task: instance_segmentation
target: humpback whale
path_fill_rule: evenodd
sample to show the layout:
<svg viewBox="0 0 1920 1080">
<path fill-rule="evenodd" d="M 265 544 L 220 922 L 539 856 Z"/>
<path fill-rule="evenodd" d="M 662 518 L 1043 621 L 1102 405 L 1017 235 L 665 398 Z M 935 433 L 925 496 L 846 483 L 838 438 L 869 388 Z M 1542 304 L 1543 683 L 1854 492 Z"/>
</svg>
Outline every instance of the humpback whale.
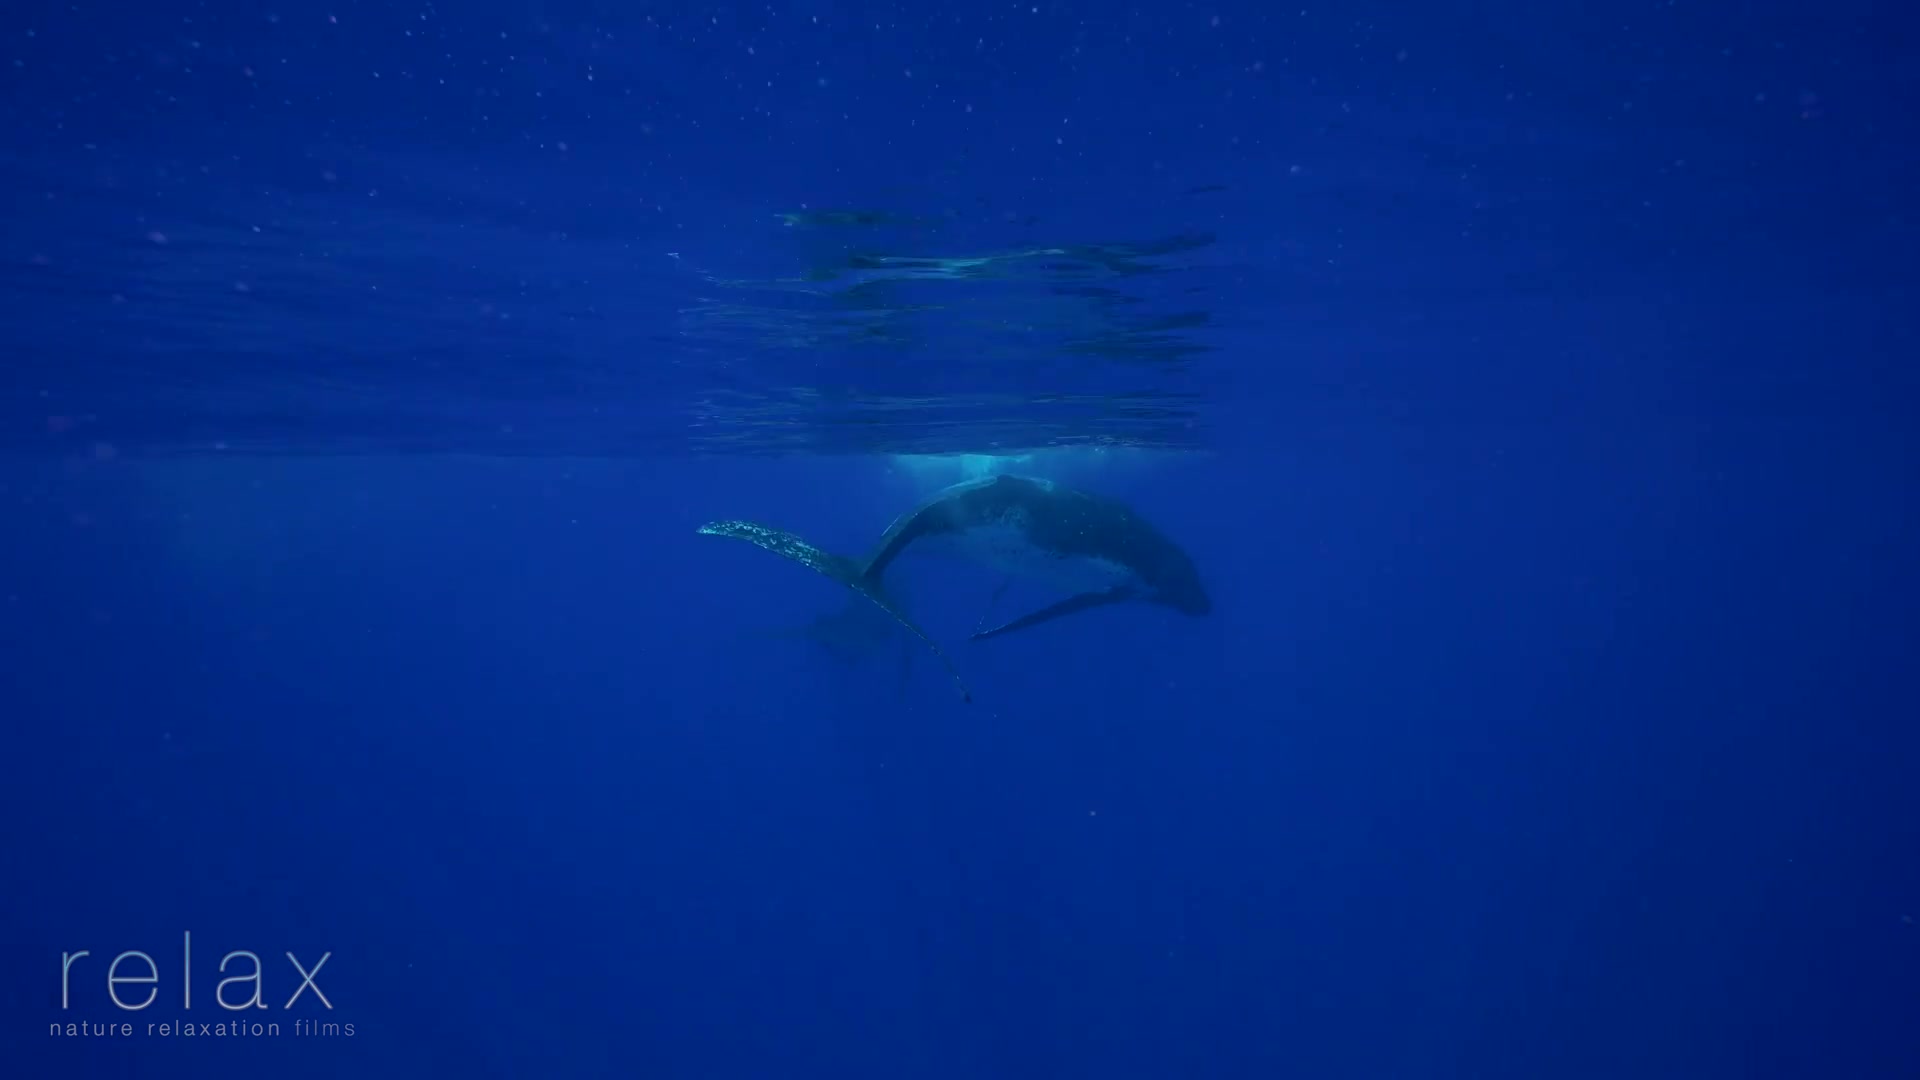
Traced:
<svg viewBox="0 0 1920 1080">
<path fill-rule="evenodd" d="M 1125 504 L 1036 478 L 1004 474 L 949 486 L 893 522 L 864 561 L 829 553 L 788 532 L 747 521 L 717 521 L 700 526 L 699 534 L 741 539 L 808 566 L 875 604 L 925 643 L 946 668 L 964 700 L 971 701 L 971 692 L 948 656 L 891 597 L 883 582 L 888 567 L 909 548 L 942 551 L 997 569 L 1009 577 L 1049 583 L 1070 593 L 1066 598 L 992 628 L 974 632 L 973 641 L 992 638 L 1078 612 L 1125 601 L 1152 602 L 1195 617 L 1209 613 L 1212 604 L 1189 555 Z"/>
<path fill-rule="evenodd" d="M 891 616 L 858 595 L 852 595 L 841 610 L 819 615 L 803 625 L 763 629 L 753 636 L 761 638 L 805 641 L 848 668 L 861 668 L 891 654 L 898 676 L 898 692 L 903 698 L 910 683 L 917 645 Z M 897 581 L 890 586 L 891 598 L 896 605 L 906 607 Z"/>
</svg>

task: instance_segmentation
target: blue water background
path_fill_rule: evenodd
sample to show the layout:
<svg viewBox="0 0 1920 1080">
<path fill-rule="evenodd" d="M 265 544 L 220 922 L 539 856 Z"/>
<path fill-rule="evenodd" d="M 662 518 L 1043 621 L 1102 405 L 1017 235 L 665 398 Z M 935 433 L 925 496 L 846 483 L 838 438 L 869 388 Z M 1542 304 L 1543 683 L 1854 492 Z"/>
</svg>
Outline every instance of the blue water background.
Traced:
<svg viewBox="0 0 1920 1080">
<path fill-rule="evenodd" d="M 558 1 L 469 5 L 24 4 L 0 19 L 0 718 L 0 1075 L 27 1077 L 1909 1077 L 1920 1074 L 1920 746 L 1915 658 L 1913 33 L 1885 6 L 1366 4 L 623 5 Z M 904 507 L 978 468 L 1018 468 L 1128 500 L 1193 553 L 1217 602 L 1207 619 L 1121 606 L 968 646 L 996 579 L 966 567 L 914 562 L 914 607 L 978 692 L 963 706 L 922 656 L 902 687 L 892 651 L 842 664 L 790 629 L 842 608 L 844 593 L 788 562 L 693 533 L 707 519 L 752 517 L 856 554 Z M 258 951 L 271 1016 L 353 1023 L 350 1038 L 50 1037 L 64 1021 L 215 1022 L 219 956 Z M 938 260 L 1043 251 L 976 279 L 872 279 L 875 252 Z M 106 998 L 105 963 L 128 948 L 155 956 L 161 1000 L 125 1015 Z M 285 952 L 313 964 L 333 1009 L 302 999 Z M 183 931 L 193 932 L 193 1008 L 180 1009 Z M 88 957 L 61 1009 L 61 953 Z"/>
</svg>

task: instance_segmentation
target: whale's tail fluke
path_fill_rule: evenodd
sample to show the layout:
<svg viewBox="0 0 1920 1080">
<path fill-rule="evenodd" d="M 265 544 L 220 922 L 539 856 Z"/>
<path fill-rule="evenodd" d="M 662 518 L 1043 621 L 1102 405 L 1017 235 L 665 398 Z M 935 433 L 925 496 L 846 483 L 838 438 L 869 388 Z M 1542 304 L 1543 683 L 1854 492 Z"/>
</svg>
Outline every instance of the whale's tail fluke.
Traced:
<svg viewBox="0 0 1920 1080">
<path fill-rule="evenodd" d="M 705 524 L 697 530 L 700 534 L 727 537 L 743 540 L 802 564 L 845 586 L 879 607 L 927 645 L 946 668 L 964 702 L 972 702 L 971 691 L 946 653 L 888 595 L 877 578 L 867 576 L 861 563 L 825 551 L 788 532 L 745 521 L 722 521 Z"/>
</svg>

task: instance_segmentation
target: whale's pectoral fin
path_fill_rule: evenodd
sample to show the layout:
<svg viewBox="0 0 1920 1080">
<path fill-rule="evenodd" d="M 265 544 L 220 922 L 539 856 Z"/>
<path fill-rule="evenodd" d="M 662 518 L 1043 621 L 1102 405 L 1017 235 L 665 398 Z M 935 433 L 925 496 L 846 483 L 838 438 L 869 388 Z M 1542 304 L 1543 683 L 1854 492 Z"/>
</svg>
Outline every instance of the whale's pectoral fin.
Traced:
<svg viewBox="0 0 1920 1080">
<path fill-rule="evenodd" d="M 1067 615 L 1130 599 L 1136 595 L 1136 590 L 1128 586 L 1117 586 L 1104 590 L 1077 594 L 989 630 L 973 633 L 971 640 L 978 641 L 1026 628 Z"/>
<path fill-rule="evenodd" d="M 697 530 L 698 534 L 720 536 L 744 540 L 812 568 L 826 576 L 851 587 L 859 574 L 859 568 L 853 561 L 827 552 L 788 532 L 744 521 L 722 521 L 705 524 Z"/>
<path fill-rule="evenodd" d="M 946 653 L 888 596 L 877 580 L 863 576 L 861 565 L 850 559 L 827 552 L 790 533 L 754 523 L 739 521 L 712 522 L 698 528 L 697 533 L 744 540 L 809 567 L 851 589 L 879 607 L 922 641 L 939 658 L 950 674 L 964 702 L 972 702 L 971 692 Z"/>
</svg>

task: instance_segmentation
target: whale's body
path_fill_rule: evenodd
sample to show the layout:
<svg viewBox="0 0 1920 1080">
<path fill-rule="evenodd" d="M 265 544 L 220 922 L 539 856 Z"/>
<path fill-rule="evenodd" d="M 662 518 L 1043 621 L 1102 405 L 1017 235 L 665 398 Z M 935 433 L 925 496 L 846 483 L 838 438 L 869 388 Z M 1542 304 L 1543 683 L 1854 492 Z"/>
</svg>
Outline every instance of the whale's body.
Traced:
<svg viewBox="0 0 1920 1080">
<path fill-rule="evenodd" d="M 853 560 L 823 551 L 790 533 L 741 520 L 702 525 L 699 533 L 740 538 L 809 566 L 863 595 L 920 638 L 942 659 L 966 700 L 972 697 L 944 651 L 891 599 L 884 585 L 886 571 L 899 556 L 911 549 L 945 552 L 998 570 L 1008 576 L 1049 584 L 1072 594 L 1058 602 L 972 636 L 976 640 L 994 637 L 1073 613 L 1124 601 L 1155 603 L 1193 616 L 1209 613 L 1212 603 L 1188 554 L 1125 504 L 1036 478 L 1004 475 L 952 485 L 892 523 L 866 560 Z"/>
</svg>

